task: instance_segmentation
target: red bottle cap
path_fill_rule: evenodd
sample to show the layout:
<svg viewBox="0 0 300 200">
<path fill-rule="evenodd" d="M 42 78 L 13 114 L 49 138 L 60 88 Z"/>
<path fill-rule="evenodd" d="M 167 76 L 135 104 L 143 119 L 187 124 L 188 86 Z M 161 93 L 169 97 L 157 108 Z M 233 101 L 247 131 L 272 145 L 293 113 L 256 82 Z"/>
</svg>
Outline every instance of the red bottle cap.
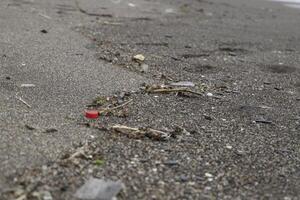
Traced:
<svg viewBox="0 0 300 200">
<path fill-rule="evenodd" d="M 86 110 L 85 113 L 85 117 L 91 119 L 95 119 L 99 117 L 99 112 L 96 110 Z"/>
</svg>

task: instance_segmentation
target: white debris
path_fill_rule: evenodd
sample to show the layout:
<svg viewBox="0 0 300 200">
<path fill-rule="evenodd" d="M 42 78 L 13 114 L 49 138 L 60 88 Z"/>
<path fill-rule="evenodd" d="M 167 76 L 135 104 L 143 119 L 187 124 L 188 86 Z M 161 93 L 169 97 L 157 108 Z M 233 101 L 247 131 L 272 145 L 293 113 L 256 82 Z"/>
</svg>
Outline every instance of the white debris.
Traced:
<svg viewBox="0 0 300 200">
<path fill-rule="evenodd" d="M 35 85 L 33 84 L 21 84 L 21 87 L 27 87 L 25 88 L 31 87 L 35 87 Z"/>
<path fill-rule="evenodd" d="M 165 13 L 175 13 L 174 9 L 170 8 L 166 8 L 168 9 L 165 9 Z"/>
<path fill-rule="evenodd" d="M 172 86 L 187 87 L 195 87 L 195 84 L 193 82 L 189 81 L 179 81 L 181 82 L 176 82 L 169 84 Z"/>
<path fill-rule="evenodd" d="M 214 95 L 212 93 L 208 93 L 206 94 L 208 97 L 212 97 Z"/>
<path fill-rule="evenodd" d="M 141 64 L 140 69 L 141 72 L 145 73 L 149 71 L 149 65 L 145 64 Z"/>
<path fill-rule="evenodd" d="M 109 181 L 111 180 L 106 181 L 102 179 L 92 178 L 90 178 L 85 184 L 76 191 L 75 196 L 75 197 L 80 199 L 97 200 L 110 200 L 114 198 L 120 191 L 124 186 L 120 181 L 114 182 L 116 181 Z"/>
<path fill-rule="evenodd" d="M 132 3 L 128 3 L 128 6 L 132 7 L 136 7 L 136 5 Z"/>
<path fill-rule="evenodd" d="M 209 173 L 205 173 L 205 176 L 209 178 L 212 178 L 213 176 L 213 175 Z"/>
</svg>

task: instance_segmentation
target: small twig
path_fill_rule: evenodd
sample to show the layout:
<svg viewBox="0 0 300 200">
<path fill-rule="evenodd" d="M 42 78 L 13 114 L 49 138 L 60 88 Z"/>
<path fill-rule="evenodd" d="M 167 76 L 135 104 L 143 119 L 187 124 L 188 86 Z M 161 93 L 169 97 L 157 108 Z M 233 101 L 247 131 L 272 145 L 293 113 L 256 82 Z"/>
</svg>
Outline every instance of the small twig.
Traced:
<svg viewBox="0 0 300 200">
<path fill-rule="evenodd" d="M 122 125 L 115 125 L 111 127 L 111 129 L 117 132 L 125 134 L 130 137 L 137 138 L 135 139 L 140 139 L 144 137 L 147 137 L 153 140 L 168 140 L 166 139 L 170 138 L 170 134 L 166 132 L 161 131 L 149 128 L 135 128 Z"/>
<path fill-rule="evenodd" d="M 21 102 L 27 106 L 29 108 L 31 108 L 31 106 L 25 101 L 20 97 L 16 96 L 15 96 L 17 100 L 21 101 Z"/>
<path fill-rule="evenodd" d="M 122 104 L 112 108 L 107 108 L 103 110 L 99 111 L 99 115 L 100 114 L 113 111 L 114 110 L 118 109 L 127 105 L 131 103 L 133 100 L 132 99 Z"/>
<path fill-rule="evenodd" d="M 47 19 L 51 20 L 52 18 L 49 16 L 42 13 L 39 13 L 39 15 Z"/>
<path fill-rule="evenodd" d="M 137 128 L 130 127 L 122 125 L 115 125 L 111 127 L 112 129 L 117 131 L 122 132 L 122 130 L 129 131 L 139 131 L 139 129 Z"/>
<path fill-rule="evenodd" d="M 179 92 L 185 92 L 194 94 L 202 96 L 204 94 L 202 94 L 198 92 L 193 91 L 186 88 L 164 88 L 160 89 L 149 90 L 146 92 L 155 93 L 164 93 Z"/>
<path fill-rule="evenodd" d="M 81 13 L 91 16 L 106 17 L 112 17 L 112 15 L 110 14 L 105 14 L 91 13 L 87 11 L 80 7 L 78 0 L 75 0 L 75 4 L 77 8 Z"/>
</svg>

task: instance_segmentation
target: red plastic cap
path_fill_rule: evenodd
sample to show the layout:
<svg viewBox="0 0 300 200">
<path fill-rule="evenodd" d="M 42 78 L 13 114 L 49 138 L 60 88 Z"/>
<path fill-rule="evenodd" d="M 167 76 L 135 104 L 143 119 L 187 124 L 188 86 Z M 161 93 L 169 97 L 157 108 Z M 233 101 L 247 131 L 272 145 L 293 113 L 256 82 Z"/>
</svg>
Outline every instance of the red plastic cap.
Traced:
<svg viewBox="0 0 300 200">
<path fill-rule="evenodd" d="M 89 110 L 85 111 L 85 117 L 91 119 L 95 119 L 99 117 L 99 112 L 96 110 Z"/>
</svg>

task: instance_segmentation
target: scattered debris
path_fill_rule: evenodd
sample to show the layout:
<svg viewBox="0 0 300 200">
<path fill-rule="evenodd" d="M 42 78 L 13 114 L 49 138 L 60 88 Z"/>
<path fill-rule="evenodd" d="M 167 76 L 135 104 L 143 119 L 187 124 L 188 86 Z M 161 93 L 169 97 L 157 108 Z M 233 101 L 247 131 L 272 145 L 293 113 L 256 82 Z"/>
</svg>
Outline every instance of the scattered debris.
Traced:
<svg viewBox="0 0 300 200">
<path fill-rule="evenodd" d="M 91 13 L 87 11 L 80 7 L 78 0 L 75 0 L 75 4 L 78 10 L 79 11 L 84 14 L 91 16 L 102 17 L 107 17 L 111 18 L 114 17 L 110 14 L 105 14 Z"/>
<path fill-rule="evenodd" d="M 213 97 L 213 94 L 211 93 L 207 93 L 206 96 L 211 97 Z"/>
<path fill-rule="evenodd" d="M 97 161 L 96 159 L 94 163 L 96 164 L 94 165 L 100 166 L 104 164 L 105 163 L 104 160 L 97 159 Z"/>
<path fill-rule="evenodd" d="M 189 93 L 198 95 L 202 96 L 202 93 L 201 93 L 194 91 L 191 90 L 186 87 L 173 87 L 169 85 L 150 85 L 152 86 L 147 86 L 145 87 L 145 91 L 149 93 L 174 93 L 172 92 L 179 93 Z"/>
<path fill-rule="evenodd" d="M 195 84 L 193 82 L 187 81 L 181 81 L 179 82 L 174 82 L 170 84 L 171 86 L 184 87 L 195 87 Z"/>
<path fill-rule="evenodd" d="M 99 115 L 103 114 L 104 113 L 108 113 L 123 107 L 131 103 L 133 100 L 132 99 L 120 105 L 110 108 L 106 108 L 98 111 Z"/>
<path fill-rule="evenodd" d="M 213 176 L 213 175 L 209 173 L 205 173 L 205 176 L 209 178 L 212 178 Z"/>
<path fill-rule="evenodd" d="M 86 153 L 87 150 L 89 146 L 87 145 L 89 144 L 84 144 L 84 145 L 76 149 L 76 151 L 70 155 L 69 154 L 65 155 L 62 159 L 63 163 L 65 161 L 71 161 L 75 163 L 76 158 L 80 158 L 89 159 L 89 157 Z"/>
<path fill-rule="evenodd" d="M 192 134 L 183 127 L 176 125 L 174 131 L 172 131 L 171 135 L 173 138 L 177 138 L 177 136 L 181 135 L 182 137 L 182 135 L 186 136 L 190 136 Z"/>
<path fill-rule="evenodd" d="M 138 55 L 133 56 L 133 60 L 139 62 L 143 62 L 145 60 L 145 56 L 141 54 L 136 54 Z"/>
<path fill-rule="evenodd" d="M 133 101 L 132 99 L 128 99 L 128 96 L 130 96 L 130 93 L 126 92 L 120 92 L 122 93 L 111 96 L 101 96 L 96 98 L 92 103 L 92 104 L 87 105 L 88 109 L 90 109 L 94 110 L 98 112 L 98 115 L 105 115 L 105 116 L 109 115 L 113 115 L 119 117 L 127 117 L 128 115 L 128 109 L 125 107 Z"/>
<path fill-rule="evenodd" d="M 203 115 L 206 120 L 210 120 L 210 121 L 214 119 L 210 116 L 205 114 L 203 114 Z"/>
<path fill-rule="evenodd" d="M 36 127 L 30 126 L 32 125 L 25 124 L 25 128 L 27 128 L 29 130 L 36 130 Z"/>
<path fill-rule="evenodd" d="M 122 133 L 126 135 L 131 138 L 137 139 L 141 139 L 145 137 L 147 137 L 154 140 L 158 140 L 162 141 L 167 140 L 169 139 L 171 135 L 170 133 L 157 130 L 149 128 L 135 128 L 122 125 L 115 125 L 110 128 L 116 132 Z"/>
<path fill-rule="evenodd" d="M 19 96 L 15 96 L 16 99 L 20 101 L 29 108 L 31 108 L 31 106 L 24 100 L 20 97 Z"/>
<path fill-rule="evenodd" d="M 43 28 L 40 32 L 45 34 L 49 32 L 48 31 L 44 29 Z"/>
<path fill-rule="evenodd" d="M 186 59 L 191 58 L 196 58 L 207 57 L 211 55 L 208 53 L 203 53 L 201 54 L 183 54 L 182 57 Z"/>
<path fill-rule="evenodd" d="M 116 25 L 121 25 L 124 23 L 117 22 L 103 21 L 102 24 L 107 25 L 113 25 L 118 26 Z M 100 20 L 99 23 L 101 23 Z"/>
<path fill-rule="evenodd" d="M 161 73 L 160 78 L 163 79 L 170 81 L 171 81 L 175 80 L 171 77 L 164 74 L 162 74 Z"/>
<path fill-rule="evenodd" d="M 169 43 L 165 42 L 153 42 L 149 43 L 143 42 L 139 42 L 134 44 L 137 44 L 135 45 L 142 46 L 158 46 L 169 47 Z M 161 59 L 161 56 L 157 56 L 160 57 Z"/>
<path fill-rule="evenodd" d="M 39 15 L 45 18 L 51 20 L 49 19 L 53 19 L 51 17 L 42 13 L 39 13 Z"/>
<path fill-rule="evenodd" d="M 149 65 L 143 63 L 143 64 L 140 65 L 140 71 L 143 73 L 147 73 L 149 70 Z"/>
<path fill-rule="evenodd" d="M 136 7 L 136 5 L 132 3 L 128 3 L 128 6 L 131 7 Z"/>
<path fill-rule="evenodd" d="M 35 84 L 21 84 L 21 87 L 29 88 L 30 87 L 35 87 Z"/>
<path fill-rule="evenodd" d="M 169 161 L 165 161 L 164 164 L 170 166 L 174 166 L 179 165 L 179 162 L 176 160 L 167 160 Z"/>
<path fill-rule="evenodd" d="M 263 119 L 258 119 L 254 121 L 257 123 L 270 124 L 274 123 L 273 122 L 269 120 Z"/>
<path fill-rule="evenodd" d="M 110 200 L 114 198 L 124 187 L 123 183 L 119 181 L 115 182 L 110 180 L 106 181 L 102 179 L 90 178 L 89 180 L 85 182 L 85 184 L 76 191 L 75 196 L 75 197 L 80 199 L 99 200 Z"/>
<path fill-rule="evenodd" d="M 49 128 L 45 130 L 44 133 L 52 133 L 57 132 L 59 131 L 55 128 Z"/>
<path fill-rule="evenodd" d="M 165 8 L 165 13 L 175 13 L 175 10 L 171 8 L 167 8 L 166 10 Z"/>
<path fill-rule="evenodd" d="M 53 200 L 53 198 L 50 192 L 48 191 L 46 191 L 42 193 L 42 199 L 45 200 Z"/>
</svg>

